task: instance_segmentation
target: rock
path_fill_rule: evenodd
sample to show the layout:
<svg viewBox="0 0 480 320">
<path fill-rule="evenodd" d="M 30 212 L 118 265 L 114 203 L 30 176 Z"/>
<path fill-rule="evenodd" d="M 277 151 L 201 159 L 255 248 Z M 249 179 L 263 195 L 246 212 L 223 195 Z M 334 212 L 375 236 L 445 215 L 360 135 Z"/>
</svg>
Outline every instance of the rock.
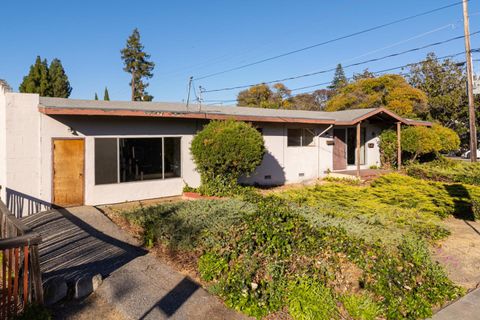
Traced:
<svg viewBox="0 0 480 320">
<path fill-rule="evenodd" d="M 58 276 L 49 279 L 43 284 L 44 292 L 44 301 L 45 305 L 49 306 L 54 304 L 65 298 L 67 295 L 68 288 L 66 283 L 65 278 Z"/>
<path fill-rule="evenodd" d="M 97 274 L 93 276 L 89 275 L 85 275 L 79 278 L 75 281 L 74 290 L 74 297 L 75 299 L 79 299 L 87 296 L 93 292 L 101 285 L 102 281 L 102 276 L 99 274 Z"/>
</svg>

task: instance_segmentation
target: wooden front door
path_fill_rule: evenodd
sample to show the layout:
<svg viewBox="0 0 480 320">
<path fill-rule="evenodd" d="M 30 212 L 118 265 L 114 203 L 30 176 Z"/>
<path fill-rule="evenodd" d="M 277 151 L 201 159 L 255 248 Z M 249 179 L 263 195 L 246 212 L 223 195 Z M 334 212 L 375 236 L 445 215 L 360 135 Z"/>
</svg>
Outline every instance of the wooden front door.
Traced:
<svg viewBox="0 0 480 320">
<path fill-rule="evenodd" d="M 333 158 L 333 170 L 343 170 L 347 168 L 346 145 L 346 134 L 345 129 L 334 129 L 334 135 Z"/>
<path fill-rule="evenodd" d="M 84 201 L 84 139 L 53 139 L 53 204 L 63 207 L 83 205 Z"/>
</svg>

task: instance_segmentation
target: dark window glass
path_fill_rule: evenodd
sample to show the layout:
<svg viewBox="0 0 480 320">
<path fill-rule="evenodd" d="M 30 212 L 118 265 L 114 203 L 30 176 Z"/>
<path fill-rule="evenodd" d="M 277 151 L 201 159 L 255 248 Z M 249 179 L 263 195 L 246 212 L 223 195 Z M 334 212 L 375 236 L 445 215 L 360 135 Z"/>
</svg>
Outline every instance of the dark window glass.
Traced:
<svg viewBox="0 0 480 320">
<path fill-rule="evenodd" d="M 302 142 L 302 146 L 313 146 L 314 144 L 314 137 L 315 135 L 313 130 L 309 129 L 303 129 Z"/>
<path fill-rule="evenodd" d="M 94 149 L 95 147 L 95 184 L 103 184 L 118 183 L 118 162 L 117 157 L 118 153 L 117 148 L 117 138 L 95 138 Z"/>
<path fill-rule="evenodd" d="M 302 129 L 288 129 L 288 141 L 287 145 L 290 146 L 301 146 L 302 134 Z"/>
<path fill-rule="evenodd" d="M 119 139 L 120 151 L 120 182 L 139 181 L 157 179 L 162 179 L 163 175 L 162 160 L 162 138 L 125 138 Z"/>
<path fill-rule="evenodd" d="M 164 179 L 175 177 L 181 177 L 181 138 L 164 138 Z"/>
</svg>

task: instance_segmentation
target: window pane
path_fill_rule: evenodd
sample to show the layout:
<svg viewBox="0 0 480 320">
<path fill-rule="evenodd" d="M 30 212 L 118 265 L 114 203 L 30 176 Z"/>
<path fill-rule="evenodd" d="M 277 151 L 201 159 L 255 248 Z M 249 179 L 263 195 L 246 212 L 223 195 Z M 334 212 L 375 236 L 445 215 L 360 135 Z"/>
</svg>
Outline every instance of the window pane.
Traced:
<svg viewBox="0 0 480 320">
<path fill-rule="evenodd" d="M 315 134 L 314 134 L 313 130 L 309 129 L 304 129 L 303 133 L 303 137 L 302 146 L 314 146 L 314 138 Z"/>
<path fill-rule="evenodd" d="M 95 166 L 95 184 L 101 184 L 118 183 L 118 179 L 117 142 L 117 138 L 95 138 L 94 148 Z"/>
<path fill-rule="evenodd" d="M 165 178 L 180 177 L 181 175 L 181 138 L 164 138 L 164 164 L 165 168 L 164 175 Z"/>
<path fill-rule="evenodd" d="M 162 179 L 162 138 L 128 138 L 126 139 L 119 139 L 120 147 L 120 182 L 136 181 L 158 179 Z"/>
<path fill-rule="evenodd" d="M 302 130 L 300 129 L 288 129 L 288 141 L 287 146 L 301 146 L 301 142 Z"/>
</svg>

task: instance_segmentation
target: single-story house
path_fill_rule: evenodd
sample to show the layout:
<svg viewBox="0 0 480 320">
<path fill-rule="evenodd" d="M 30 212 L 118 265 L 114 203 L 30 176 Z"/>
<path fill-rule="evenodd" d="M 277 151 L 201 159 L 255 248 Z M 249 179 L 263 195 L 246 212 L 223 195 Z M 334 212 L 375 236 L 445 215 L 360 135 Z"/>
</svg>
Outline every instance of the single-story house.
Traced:
<svg viewBox="0 0 480 320">
<path fill-rule="evenodd" d="M 12 211 L 21 216 L 43 210 L 52 206 L 96 205 L 180 195 L 185 184 L 194 187 L 199 186 L 200 180 L 189 150 L 193 135 L 212 119 L 233 119 L 250 122 L 262 133 L 267 150 L 262 163 L 252 175 L 241 180 L 245 184 L 277 185 L 318 178 L 331 171 L 367 168 L 380 165 L 379 135 L 384 128 L 406 125 L 430 125 L 426 123 L 405 119 L 385 109 L 362 109 L 333 112 L 323 112 L 218 106 L 185 105 L 177 103 L 80 100 L 42 97 L 37 94 L 15 93 L 0 85 L 0 196 Z"/>
</svg>

